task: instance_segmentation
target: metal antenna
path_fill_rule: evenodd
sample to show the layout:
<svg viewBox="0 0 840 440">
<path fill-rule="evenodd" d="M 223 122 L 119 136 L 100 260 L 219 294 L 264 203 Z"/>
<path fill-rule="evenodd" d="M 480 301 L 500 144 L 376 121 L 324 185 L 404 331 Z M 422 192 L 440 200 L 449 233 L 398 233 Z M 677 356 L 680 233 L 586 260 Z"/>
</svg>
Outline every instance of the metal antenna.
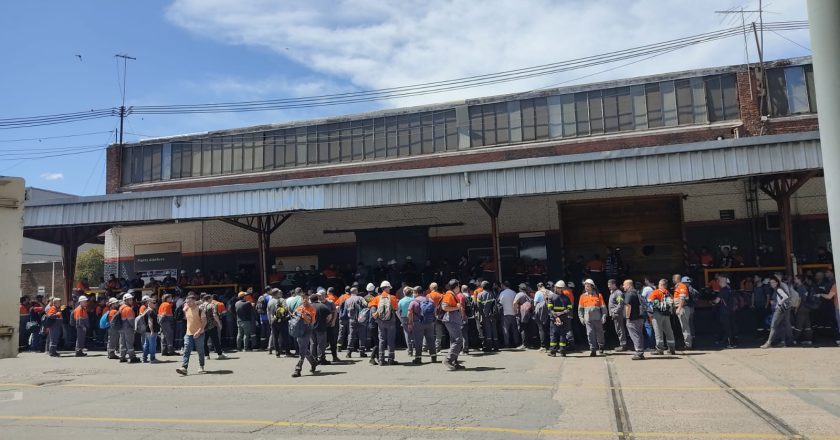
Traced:
<svg viewBox="0 0 840 440">
<path fill-rule="evenodd" d="M 126 115 L 125 101 L 126 89 L 127 65 L 127 60 L 135 60 L 137 59 L 126 54 L 116 54 L 115 57 L 118 58 L 122 58 L 124 63 L 123 74 L 121 101 L 120 111 L 119 115 L 120 119 L 119 138 L 119 144 L 123 144 L 123 126 Z"/>
</svg>

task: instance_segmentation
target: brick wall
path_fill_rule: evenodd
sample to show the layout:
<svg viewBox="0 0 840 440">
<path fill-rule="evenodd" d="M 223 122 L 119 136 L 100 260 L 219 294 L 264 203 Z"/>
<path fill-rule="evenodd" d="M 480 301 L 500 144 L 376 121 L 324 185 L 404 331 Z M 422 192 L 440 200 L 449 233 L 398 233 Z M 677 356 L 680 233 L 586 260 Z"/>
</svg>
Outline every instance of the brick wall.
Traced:
<svg viewBox="0 0 840 440">
<path fill-rule="evenodd" d="M 27 263 L 22 265 L 21 270 L 21 284 L 20 288 L 22 294 L 34 297 L 38 290 L 38 286 L 43 286 L 46 290 L 45 295 L 49 296 L 52 292 L 53 285 L 57 294 L 63 293 L 63 264 L 59 262 L 54 263 L 55 269 L 55 275 L 53 279 L 53 263 L 47 262 L 45 263 Z M 51 283 L 51 277 L 54 284 Z"/>
<path fill-rule="evenodd" d="M 118 145 L 110 145 L 106 150 L 106 193 L 109 194 L 119 192 L 122 180 L 121 172 L 122 173 L 120 146 Z"/>
<path fill-rule="evenodd" d="M 817 115 L 807 115 L 788 117 L 771 118 L 766 121 L 761 121 L 761 99 L 759 93 L 758 69 L 754 68 L 750 70 L 737 73 L 737 88 L 740 114 L 743 125 L 740 132 L 740 136 L 753 136 L 779 134 L 818 130 L 818 122 Z"/>
</svg>

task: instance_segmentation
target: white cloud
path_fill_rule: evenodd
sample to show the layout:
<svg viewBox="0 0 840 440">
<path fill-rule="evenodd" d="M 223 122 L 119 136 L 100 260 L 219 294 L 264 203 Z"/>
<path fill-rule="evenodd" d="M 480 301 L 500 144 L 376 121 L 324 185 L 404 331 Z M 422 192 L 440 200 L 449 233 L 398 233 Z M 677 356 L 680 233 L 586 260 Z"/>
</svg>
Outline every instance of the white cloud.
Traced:
<svg viewBox="0 0 840 440">
<path fill-rule="evenodd" d="M 171 22 L 198 35 L 227 43 L 267 48 L 329 78 L 345 79 L 360 89 L 383 88 L 442 80 L 543 64 L 653 43 L 728 27 L 740 19 L 720 16 L 713 11 L 743 6 L 752 10 L 757 2 L 731 0 L 689 1 L 628 0 L 620 1 L 491 0 L 480 2 L 461 0 L 363 0 L 287 2 L 268 0 L 175 0 L 165 14 Z M 743 38 L 700 45 L 576 81 L 578 77 L 615 67 L 610 65 L 510 83 L 404 99 L 391 104 L 405 105 L 528 90 L 570 81 L 588 82 L 686 69 L 740 63 L 744 61 Z M 788 0 L 770 5 L 765 21 L 801 20 L 806 18 L 804 2 Z M 767 59 L 804 54 L 805 50 L 769 32 L 765 35 Z M 807 30 L 784 34 L 801 44 L 809 45 Z M 265 92 L 279 79 L 269 78 L 248 86 Z M 319 80 L 313 80 L 313 94 L 320 94 Z M 282 96 L 284 84 L 277 91 Z"/>
<path fill-rule="evenodd" d="M 64 174 L 62 173 L 57 173 L 45 172 L 40 175 L 41 178 L 45 180 L 52 181 L 63 180 L 64 178 Z"/>
</svg>

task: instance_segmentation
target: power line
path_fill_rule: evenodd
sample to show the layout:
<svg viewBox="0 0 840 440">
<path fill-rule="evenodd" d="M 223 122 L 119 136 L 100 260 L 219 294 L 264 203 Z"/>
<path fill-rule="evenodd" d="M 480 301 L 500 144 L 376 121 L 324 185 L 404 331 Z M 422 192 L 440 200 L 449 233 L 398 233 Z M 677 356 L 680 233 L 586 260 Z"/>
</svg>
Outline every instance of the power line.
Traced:
<svg viewBox="0 0 840 440">
<path fill-rule="evenodd" d="M 743 34 L 743 27 L 739 26 L 731 28 L 638 47 L 554 63 L 494 73 L 400 87 L 296 98 L 255 101 L 183 105 L 137 106 L 131 108 L 129 113 L 140 114 L 180 114 L 259 111 L 296 108 L 303 108 L 355 103 L 422 95 L 453 90 L 458 90 L 548 75 L 600 65 L 680 49 L 694 45 Z M 803 29 L 807 27 L 807 21 L 768 23 L 764 27 L 781 30 Z"/>
<path fill-rule="evenodd" d="M 621 50 L 563 61 L 535 66 L 461 78 L 396 87 L 353 92 L 271 100 L 197 104 L 142 106 L 90 110 L 90 111 L 18 118 L 0 119 L 0 129 L 10 129 L 67 123 L 116 116 L 124 117 L 130 114 L 180 114 L 234 112 L 247 112 L 340 105 L 424 95 L 471 88 L 549 75 L 663 53 L 742 34 L 743 27 L 737 26 L 732 28 Z M 807 29 L 807 21 L 788 21 L 763 24 L 762 29 L 777 31 Z"/>
<path fill-rule="evenodd" d="M 811 52 L 811 48 L 810 48 L 795 41 L 769 28 L 770 32 L 771 32 L 795 45 L 796 45 L 810 52 Z"/>
<path fill-rule="evenodd" d="M 111 133 L 111 131 L 102 131 L 98 132 L 94 132 L 74 134 L 67 135 L 51 136 L 31 138 L 7 139 L 0 139 L 0 143 L 24 142 L 27 141 L 40 141 L 44 140 L 65 138 L 80 137 L 100 134 Z"/>
</svg>

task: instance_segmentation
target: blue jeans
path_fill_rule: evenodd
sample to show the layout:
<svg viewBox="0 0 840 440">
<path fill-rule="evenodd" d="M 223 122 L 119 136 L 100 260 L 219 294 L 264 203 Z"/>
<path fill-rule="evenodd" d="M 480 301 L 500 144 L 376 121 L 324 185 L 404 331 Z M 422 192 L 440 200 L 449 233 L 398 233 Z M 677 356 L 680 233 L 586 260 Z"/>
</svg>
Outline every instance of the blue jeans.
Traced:
<svg viewBox="0 0 840 440">
<path fill-rule="evenodd" d="M 153 361 L 156 360 L 155 353 L 156 355 L 157 338 L 157 334 L 153 333 L 145 333 L 143 344 L 143 355 L 142 359 L 145 361 L 147 358 Z"/>
<path fill-rule="evenodd" d="M 192 351 L 195 350 L 198 352 L 199 364 L 202 368 L 205 362 L 204 343 L 205 334 L 203 333 L 196 337 L 184 334 L 184 347 L 182 361 L 183 368 L 188 368 L 190 356 Z"/>
</svg>

